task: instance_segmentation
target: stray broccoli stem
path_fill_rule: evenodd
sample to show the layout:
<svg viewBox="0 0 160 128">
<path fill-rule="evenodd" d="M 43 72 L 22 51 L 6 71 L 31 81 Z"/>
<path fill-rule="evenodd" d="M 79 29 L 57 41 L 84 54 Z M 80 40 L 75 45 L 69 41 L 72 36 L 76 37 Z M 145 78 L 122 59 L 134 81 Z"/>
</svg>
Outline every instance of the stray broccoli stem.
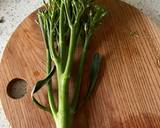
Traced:
<svg viewBox="0 0 160 128">
<path fill-rule="evenodd" d="M 94 1 L 90 0 L 50 0 L 47 4 L 44 0 L 45 10 L 39 11 L 37 12 L 38 18 L 38 23 L 41 29 L 46 48 L 47 68 L 47 75 L 44 79 L 37 82 L 33 89 L 31 94 L 33 102 L 40 108 L 51 113 L 56 125 L 56 128 L 72 128 L 72 126 L 74 115 L 77 110 L 79 95 L 84 64 L 85 64 L 85 60 L 90 40 L 97 25 L 101 22 L 102 18 L 106 15 L 106 10 L 100 6 L 97 5 Z M 71 104 L 69 102 L 69 92 L 68 87 L 74 61 L 74 57 L 76 48 L 80 40 L 81 38 L 82 47 L 82 51 L 80 59 L 79 70 L 78 68 L 77 77 L 74 86 L 74 95 Z M 99 70 L 101 57 L 98 53 L 93 59 L 90 74 L 90 80 L 89 87 L 87 92 L 86 97 L 90 96 L 95 84 Z M 34 93 L 38 92 L 44 85 L 48 85 L 48 95 L 49 107 L 40 103 L 34 96 Z M 52 89 L 52 77 L 56 71 L 57 78 L 58 96 L 58 101 L 57 105 L 56 105 Z"/>
</svg>

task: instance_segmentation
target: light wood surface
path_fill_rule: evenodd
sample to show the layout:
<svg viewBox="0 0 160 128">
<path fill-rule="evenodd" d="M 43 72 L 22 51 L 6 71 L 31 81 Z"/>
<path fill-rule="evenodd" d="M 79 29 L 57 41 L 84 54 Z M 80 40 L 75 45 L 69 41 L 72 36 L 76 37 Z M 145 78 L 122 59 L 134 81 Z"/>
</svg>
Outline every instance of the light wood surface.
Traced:
<svg viewBox="0 0 160 128">
<path fill-rule="evenodd" d="M 98 51 L 103 55 L 103 60 L 100 74 L 95 91 L 92 98 L 89 103 L 79 110 L 75 118 L 75 128 L 160 128 L 160 29 L 155 25 L 145 16 L 134 8 L 116 0 L 100 0 L 99 3 L 103 4 L 109 9 L 109 16 L 105 18 L 104 22 L 97 30 L 89 48 L 82 87 L 86 89 L 86 79 L 92 53 Z M 6 48 L 0 65 L 0 96 L 7 118 L 11 124 L 12 128 L 54 128 L 53 120 L 49 114 L 37 108 L 31 101 L 30 94 L 32 86 L 38 80 L 45 76 L 45 53 L 40 31 L 35 22 L 36 16 L 34 12 L 22 22 L 12 36 Z M 10 98 L 7 94 L 7 85 L 13 78 L 20 78 L 27 81 L 27 93 L 23 98 L 15 99 Z M 44 91 L 38 95 L 42 102 L 46 102 L 45 100 L 46 96 Z M 82 90 L 82 95 L 84 94 Z"/>
</svg>

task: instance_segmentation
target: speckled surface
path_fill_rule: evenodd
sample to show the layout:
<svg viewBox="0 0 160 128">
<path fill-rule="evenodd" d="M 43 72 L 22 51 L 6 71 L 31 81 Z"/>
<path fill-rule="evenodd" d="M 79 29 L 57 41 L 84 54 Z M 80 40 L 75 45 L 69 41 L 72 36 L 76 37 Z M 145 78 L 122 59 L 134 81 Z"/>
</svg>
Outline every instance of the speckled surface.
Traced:
<svg viewBox="0 0 160 128">
<path fill-rule="evenodd" d="M 23 20 L 26 16 L 30 14 L 34 10 L 42 5 L 42 0 L 0 0 L 0 18 L 3 17 L 4 17 L 4 22 L 2 23 L 0 23 L 0 60 L 2 56 L 2 54 L 9 38 L 16 28 Z M 122 0 L 124 1 L 131 4 L 138 8 L 142 11 L 147 15 L 151 17 L 157 24 L 160 24 L 160 0 Z M 10 127 L 8 122 L 5 116 L 2 106 L 0 104 L 0 128 L 8 128 Z"/>
<path fill-rule="evenodd" d="M 155 22 L 159 25 L 160 25 L 160 0 L 121 0 L 124 1 L 136 7 L 140 10 L 142 11 L 147 15 Z"/>
</svg>

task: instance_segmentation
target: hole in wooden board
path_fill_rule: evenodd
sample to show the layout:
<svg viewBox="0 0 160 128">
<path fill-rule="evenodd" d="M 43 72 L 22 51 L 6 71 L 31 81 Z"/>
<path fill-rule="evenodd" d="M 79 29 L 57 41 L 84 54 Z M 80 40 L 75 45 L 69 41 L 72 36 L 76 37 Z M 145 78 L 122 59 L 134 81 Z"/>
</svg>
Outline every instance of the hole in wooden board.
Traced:
<svg viewBox="0 0 160 128">
<path fill-rule="evenodd" d="M 14 99 L 20 99 L 20 98 L 24 97 L 27 91 L 27 82 L 25 80 L 18 78 L 14 78 L 16 79 L 11 80 L 7 86 L 7 92 L 8 96 Z"/>
</svg>

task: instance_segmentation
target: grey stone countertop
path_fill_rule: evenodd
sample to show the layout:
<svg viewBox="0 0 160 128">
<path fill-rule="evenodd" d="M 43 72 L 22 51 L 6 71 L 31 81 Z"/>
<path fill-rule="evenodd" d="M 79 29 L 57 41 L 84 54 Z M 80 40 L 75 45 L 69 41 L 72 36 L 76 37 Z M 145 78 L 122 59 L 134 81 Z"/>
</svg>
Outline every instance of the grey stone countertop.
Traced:
<svg viewBox="0 0 160 128">
<path fill-rule="evenodd" d="M 37 8 L 41 6 L 42 4 L 42 0 L 0 0 L 0 18 L 2 17 L 4 18 L 4 22 L 0 24 L 0 59 L 1 61 L 2 54 L 7 43 L 7 42 L 12 34 L 16 28 L 23 20 L 23 19 Z M 147 15 L 151 17 L 157 24 L 160 24 L 160 0 L 122 0 L 136 7 L 142 11 Z M 9 128 L 10 126 L 6 118 L 2 107 L 0 103 L 0 128 Z"/>
</svg>

